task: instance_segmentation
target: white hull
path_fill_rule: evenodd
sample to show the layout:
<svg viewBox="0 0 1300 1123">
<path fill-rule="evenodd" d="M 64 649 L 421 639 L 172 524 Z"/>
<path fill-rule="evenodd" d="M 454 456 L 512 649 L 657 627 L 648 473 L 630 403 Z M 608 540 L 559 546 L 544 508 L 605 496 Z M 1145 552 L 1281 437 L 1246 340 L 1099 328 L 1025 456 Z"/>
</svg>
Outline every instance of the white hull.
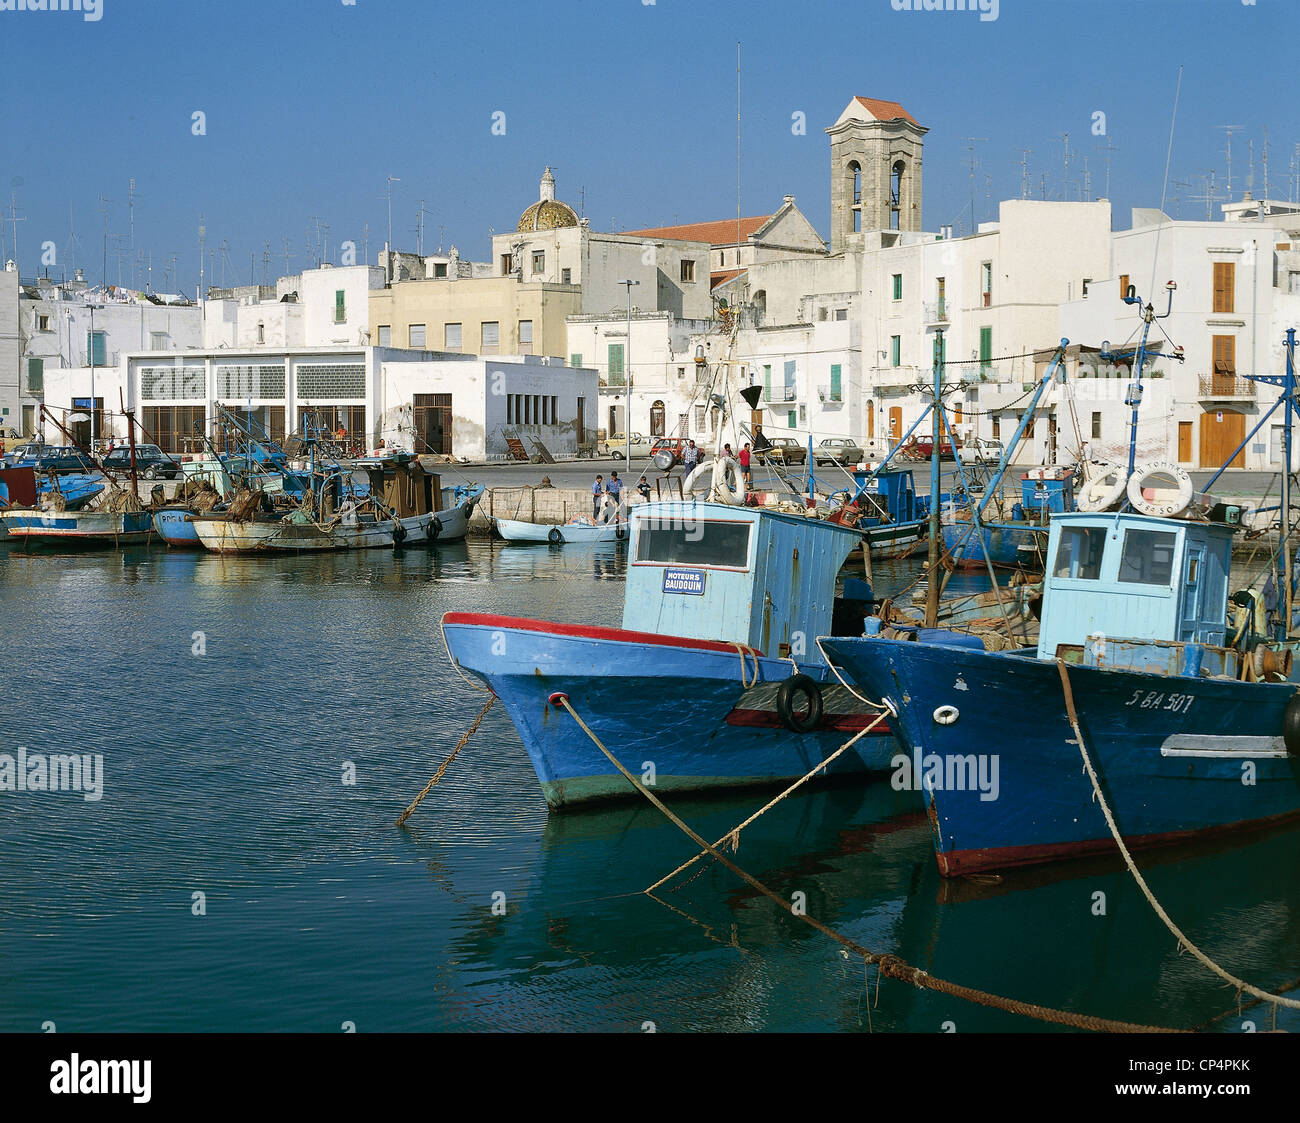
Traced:
<svg viewBox="0 0 1300 1123">
<path fill-rule="evenodd" d="M 627 534 L 627 524 L 623 522 L 612 522 L 596 525 L 568 524 L 542 524 L 499 518 L 493 520 L 500 536 L 507 541 L 526 543 L 548 543 L 552 544 L 583 543 L 614 541 L 625 538 Z"/>
<path fill-rule="evenodd" d="M 194 516 L 192 521 L 200 541 L 209 550 L 220 553 L 331 551 L 395 547 L 395 527 L 400 524 L 403 532 L 402 545 L 427 544 L 434 515 L 428 514 L 399 520 L 365 521 L 321 527 L 311 523 L 296 523 L 285 520 L 235 520 Z"/>
</svg>

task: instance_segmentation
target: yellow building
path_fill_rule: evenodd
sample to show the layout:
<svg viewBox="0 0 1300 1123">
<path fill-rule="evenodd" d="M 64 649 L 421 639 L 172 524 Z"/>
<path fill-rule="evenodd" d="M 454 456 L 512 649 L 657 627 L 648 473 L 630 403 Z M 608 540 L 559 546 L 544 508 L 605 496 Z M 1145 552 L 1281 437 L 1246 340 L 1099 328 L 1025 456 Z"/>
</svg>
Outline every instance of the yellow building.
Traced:
<svg viewBox="0 0 1300 1123">
<path fill-rule="evenodd" d="M 577 286 L 546 283 L 522 283 L 514 277 L 463 277 L 404 281 L 370 292 L 370 321 L 376 346 L 487 355 L 565 355 L 567 334 L 566 317 L 581 310 L 581 291 Z"/>
</svg>

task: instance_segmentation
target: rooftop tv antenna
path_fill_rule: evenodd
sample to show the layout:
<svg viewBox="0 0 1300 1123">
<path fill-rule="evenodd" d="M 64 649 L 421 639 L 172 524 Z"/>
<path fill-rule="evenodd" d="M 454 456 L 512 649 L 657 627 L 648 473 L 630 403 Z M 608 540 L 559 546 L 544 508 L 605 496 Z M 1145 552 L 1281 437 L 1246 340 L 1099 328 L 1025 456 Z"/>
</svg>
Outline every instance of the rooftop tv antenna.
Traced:
<svg viewBox="0 0 1300 1123">
<path fill-rule="evenodd" d="M 1108 135 L 1106 145 L 1102 147 L 1105 154 L 1105 197 L 1110 198 L 1110 192 L 1111 153 L 1120 150 L 1111 143 Z"/>
<path fill-rule="evenodd" d="M 1020 168 L 1021 166 L 1021 193 L 1020 198 L 1024 200 L 1029 198 L 1029 186 L 1027 164 L 1027 158 L 1031 153 L 1033 149 L 1027 148 L 1020 149 L 1021 153 Z"/>
<path fill-rule="evenodd" d="M 1225 151 L 1227 171 L 1226 182 L 1226 189 L 1229 200 L 1232 196 L 1231 167 L 1231 137 L 1234 132 L 1242 131 L 1243 126 L 1237 125 L 1221 125 L 1216 128 L 1224 130 L 1226 135 Z"/>
<path fill-rule="evenodd" d="M 975 205 L 975 176 L 977 162 L 975 156 L 975 143 L 980 142 L 987 142 L 989 138 L 975 137 L 966 137 L 967 143 L 966 147 L 970 155 L 969 162 L 970 201 L 970 212 L 971 234 L 975 233 L 977 228 Z"/>
<path fill-rule="evenodd" d="M 100 194 L 99 199 L 100 205 L 99 209 L 104 221 L 102 256 L 102 273 L 101 282 L 103 286 L 107 287 L 107 252 L 109 235 L 108 230 L 108 220 L 110 200 Z"/>
</svg>

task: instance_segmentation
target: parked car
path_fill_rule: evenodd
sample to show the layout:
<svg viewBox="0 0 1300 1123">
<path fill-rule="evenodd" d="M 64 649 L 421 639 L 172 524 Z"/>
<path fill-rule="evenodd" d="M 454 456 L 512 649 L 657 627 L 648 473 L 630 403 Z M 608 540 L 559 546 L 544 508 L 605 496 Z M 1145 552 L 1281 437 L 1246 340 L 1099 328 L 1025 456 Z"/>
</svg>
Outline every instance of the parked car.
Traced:
<svg viewBox="0 0 1300 1123">
<path fill-rule="evenodd" d="M 21 446 L 10 456 L 5 458 L 9 467 L 29 467 L 39 470 L 58 472 L 90 472 L 98 470 L 98 465 L 89 457 L 74 446 L 56 446 L 33 443 Z"/>
<path fill-rule="evenodd" d="M 684 453 L 690 438 L 672 437 L 655 438 L 651 452 L 651 456 L 663 451 L 671 453 L 674 459 L 674 465 L 684 464 Z"/>
<path fill-rule="evenodd" d="M 628 454 L 628 441 L 625 434 L 617 433 L 610 436 L 606 444 L 606 454 L 615 458 L 626 458 Z M 631 456 L 633 460 L 644 459 L 649 457 L 651 450 L 651 443 L 641 434 L 633 432 L 631 440 Z"/>
<path fill-rule="evenodd" d="M 758 455 L 772 463 L 788 465 L 799 465 L 806 464 L 808 455 L 806 445 L 790 437 L 768 437 L 768 445 Z"/>
<path fill-rule="evenodd" d="M 962 445 L 964 452 L 969 452 L 974 459 L 982 463 L 997 463 L 1002 458 L 1004 450 L 1003 444 L 1000 440 L 987 438 L 977 437 L 972 444 Z"/>
<path fill-rule="evenodd" d="M 914 436 L 900 449 L 900 455 L 913 460 L 925 460 L 931 457 L 933 449 L 933 441 L 931 436 L 920 437 Z M 939 459 L 954 459 L 954 449 L 948 438 L 943 438 L 940 443 L 939 450 Z M 957 438 L 957 448 L 963 448 L 961 440 Z"/>
<path fill-rule="evenodd" d="M 822 440 L 814 450 L 815 465 L 836 464 L 845 465 L 856 464 L 865 458 L 865 452 L 861 447 L 849 438 L 837 437 Z"/>
<path fill-rule="evenodd" d="M 135 471 L 139 477 L 150 480 L 157 478 L 177 479 L 183 474 L 182 468 L 174 459 L 164 454 L 158 446 L 147 444 L 136 444 L 135 449 Z M 129 446 L 121 446 L 116 448 L 105 457 L 103 462 L 105 470 L 113 476 L 127 476 L 131 470 L 131 450 Z"/>
</svg>

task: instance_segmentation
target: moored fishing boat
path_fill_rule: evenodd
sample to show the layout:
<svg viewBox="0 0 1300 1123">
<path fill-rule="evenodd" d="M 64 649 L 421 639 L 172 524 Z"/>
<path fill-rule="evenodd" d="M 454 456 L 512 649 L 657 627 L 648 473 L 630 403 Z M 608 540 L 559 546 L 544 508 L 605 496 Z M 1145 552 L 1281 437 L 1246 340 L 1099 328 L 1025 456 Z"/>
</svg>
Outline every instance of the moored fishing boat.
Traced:
<svg viewBox="0 0 1300 1123">
<path fill-rule="evenodd" d="M 954 875 L 1111 851 L 1121 839 L 1132 850 L 1300 821 L 1300 705 L 1292 633 L 1294 581 L 1289 548 L 1289 483 L 1284 479 L 1277 589 L 1286 597 L 1270 635 L 1254 631 L 1256 595 L 1246 588 L 1231 594 L 1242 620 L 1234 629 L 1228 626 L 1232 536 L 1242 526 L 1239 506 L 1181 503 L 1181 488 L 1159 514 L 1161 498 L 1144 494 L 1151 467 L 1126 473 L 1128 502 L 1120 512 L 1069 512 L 1052 518 L 1038 646 L 1004 653 L 968 651 L 937 653 L 921 645 L 876 638 L 826 639 L 828 655 L 859 688 L 885 698 L 898 709 L 898 737 L 908 751 L 896 761 L 897 777 L 923 794 L 941 873 Z M 1285 377 L 1249 376 L 1284 386 L 1285 447 L 1289 456 L 1296 391 L 1293 329 L 1287 332 Z M 1146 337 L 1137 350 L 1130 446 L 1132 461 Z M 970 783 L 974 770 L 994 779 L 989 788 Z"/>
<path fill-rule="evenodd" d="M 655 790 L 689 792 L 787 782 L 806 773 L 882 716 L 835 680 L 811 637 L 835 630 L 857 635 L 872 598 L 866 583 L 849 579 L 842 596 L 835 598 L 836 573 L 859 537 L 850 529 L 806 517 L 722 503 L 678 501 L 638 505 L 631 511 L 628 573 L 622 627 L 595 626 L 462 612 L 447 613 L 442 624 L 451 659 L 499 695 L 516 726 L 550 807 L 559 809 L 637 794 L 558 705 L 562 694 L 614 752 L 644 775 L 653 774 Z M 863 774 L 885 768 L 896 747 L 883 720 L 829 767 L 833 775 Z"/>
</svg>

